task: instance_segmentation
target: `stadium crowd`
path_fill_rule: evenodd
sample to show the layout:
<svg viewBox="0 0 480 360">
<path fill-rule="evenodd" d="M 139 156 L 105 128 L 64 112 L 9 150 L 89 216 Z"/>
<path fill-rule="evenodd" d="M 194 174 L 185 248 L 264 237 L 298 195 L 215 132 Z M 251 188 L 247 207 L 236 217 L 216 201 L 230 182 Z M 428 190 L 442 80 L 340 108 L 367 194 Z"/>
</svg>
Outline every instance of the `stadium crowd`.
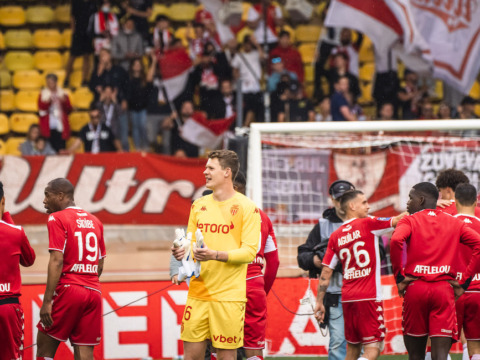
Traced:
<svg viewBox="0 0 480 360">
<path fill-rule="evenodd" d="M 265 121 L 278 122 L 436 119 L 477 119 L 476 109 L 477 99 L 471 96 L 456 98 L 438 93 L 438 81 L 423 77 L 408 69 L 375 74 L 373 45 L 361 34 L 346 28 L 315 27 L 321 30 L 317 43 L 298 43 L 295 34 L 295 23 L 275 1 L 267 1 L 266 20 L 260 2 L 245 3 L 241 23 L 231 29 L 237 35 L 223 44 L 214 16 L 201 5 L 197 7 L 192 21 L 181 22 L 164 13 L 153 14 L 153 0 L 95 1 L 73 0 L 71 4 L 71 48 L 61 81 L 57 72 L 46 72 L 46 87 L 39 93 L 38 110 L 41 138 L 39 147 L 33 147 L 36 140 L 30 132 L 27 141 L 31 146 L 22 146 L 23 155 L 52 153 L 48 145 L 57 153 L 71 153 L 80 149 L 82 143 L 86 152 L 113 151 L 152 151 L 181 156 L 199 156 L 199 146 L 181 132 L 185 121 L 199 113 L 205 114 L 208 120 L 230 118 L 241 109 L 242 125 Z M 100 110 L 100 127 L 88 121 L 88 116 L 80 116 L 81 127 L 70 129 L 69 115 L 77 110 L 71 96 L 73 88 L 85 90 L 88 100 L 83 109 Z M 172 68 L 186 70 L 188 76 L 178 77 L 175 87 L 181 89 L 172 94 L 170 82 L 165 90 Z M 319 12 L 313 15 L 311 23 L 322 23 L 329 2 L 322 2 Z M 75 80 L 71 77 L 76 58 L 82 58 L 81 79 Z M 111 140 L 112 136 L 121 142 L 120 148 Z"/>
</svg>

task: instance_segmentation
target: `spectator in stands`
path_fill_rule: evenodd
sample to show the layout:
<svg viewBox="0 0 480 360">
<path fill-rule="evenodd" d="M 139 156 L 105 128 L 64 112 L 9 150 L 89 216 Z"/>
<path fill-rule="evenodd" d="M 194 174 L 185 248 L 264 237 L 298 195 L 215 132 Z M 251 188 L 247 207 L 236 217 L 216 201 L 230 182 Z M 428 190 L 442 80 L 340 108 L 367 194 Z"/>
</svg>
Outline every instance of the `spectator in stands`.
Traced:
<svg viewBox="0 0 480 360">
<path fill-rule="evenodd" d="M 281 8 L 271 0 L 266 0 L 257 3 L 250 6 L 247 16 L 247 25 L 254 31 L 254 35 L 260 45 L 264 45 L 265 36 L 269 52 L 276 47 L 278 40 L 277 27 L 281 27 L 283 24 L 283 18 Z M 267 16 L 266 20 L 264 19 L 263 10 L 263 6 L 268 7 L 266 12 Z M 264 33 L 265 27 L 265 21 L 266 25 L 267 34 Z"/>
<path fill-rule="evenodd" d="M 181 127 L 185 122 L 188 119 L 194 114 L 194 107 L 192 101 L 186 101 L 181 104 L 180 111 L 179 115 L 175 112 L 165 119 L 162 125 L 163 129 L 168 129 L 172 131 L 171 136 L 171 154 L 178 157 L 198 157 L 199 153 L 199 148 L 195 145 L 188 142 L 181 137 L 180 130 Z"/>
<path fill-rule="evenodd" d="M 103 88 L 103 90 L 101 94 L 99 102 L 97 107 L 99 108 L 101 117 L 101 122 L 111 129 L 116 138 L 119 138 L 120 130 L 120 116 L 122 115 L 122 111 L 120 106 L 117 100 L 117 90 L 108 85 Z"/>
<path fill-rule="evenodd" d="M 303 62 L 300 54 L 297 49 L 292 46 L 290 37 L 290 33 L 286 31 L 281 31 L 279 34 L 279 41 L 278 46 L 273 49 L 270 53 L 270 59 L 272 60 L 275 58 L 281 58 L 285 68 L 288 71 L 295 73 L 299 82 L 303 84 L 304 78 L 304 73 Z"/>
<path fill-rule="evenodd" d="M 433 105 L 430 100 L 426 99 L 424 99 L 421 104 L 420 109 L 420 114 L 419 119 L 422 120 L 430 120 L 438 118 L 434 115 Z"/>
<path fill-rule="evenodd" d="M 270 113 L 272 122 L 280 122 L 285 121 L 285 109 L 291 96 L 290 91 L 290 83 L 282 81 L 277 85 L 276 91 L 272 94 L 271 98 Z"/>
<path fill-rule="evenodd" d="M 452 111 L 450 107 L 446 103 L 442 102 L 439 106 L 437 116 L 438 119 L 447 120 L 453 119 L 452 118 Z"/>
<path fill-rule="evenodd" d="M 32 124 L 27 132 L 26 141 L 20 145 L 20 149 L 23 156 L 38 155 L 52 155 L 56 154 L 48 141 L 44 137 L 40 136 L 40 127 L 36 124 Z"/>
<path fill-rule="evenodd" d="M 153 0 L 127 0 L 122 2 L 122 7 L 127 14 L 133 20 L 135 24 L 135 28 L 140 34 L 143 40 L 143 44 L 145 47 L 148 43 L 150 34 L 149 33 L 149 28 L 148 19 L 152 13 Z"/>
<path fill-rule="evenodd" d="M 188 36 L 192 33 L 188 31 L 187 35 L 189 44 L 189 50 L 191 58 L 196 62 L 201 62 L 201 60 L 207 40 L 204 35 L 205 35 L 205 25 L 200 22 L 196 22 L 193 26 L 193 36 Z"/>
<path fill-rule="evenodd" d="M 475 108 L 476 102 L 472 97 L 468 96 L 466 96 L 461 102 L 459 107 L 458 108 L 458 118 L 461 119 L 478 119 L 478 117 L 476 113 L 475 112 Z"/>
<path fill-rule="evenodd" d="M 364 113 L 362 107 L 360 106 L 351 92 L 348 92 L 344 94 L 346 99 L 347 99 L 349 106 L 350 113 L 354 115 L 357 120 L 362 121 L 369 120 Z"/>
<path fill-rule="evenodd" d="M 289 98 L 285 103 L 284 111 L 278 114 L 278 122 L 298 122 L 315 121 L 315 114 L 311 102 L 305 97 L 303 89 L 301 85 L 297 81 L 293 81 L 290 85 Z"/>
<path fill-rule="evenodd" d="M 353 95 L 356 100 L 360 94 L 360 89 L 358 79 L 357 77 L 348 71 L 348 59 L 346 53 L 340 52 L 333 56 L 332 66 L 328 74 L 330 89 L 330 94 L 333 94 L 334 90 L 334 86 L 336 83 L 338 78 L 343 77 L 347 77 L 349 80 L 349 92 Z"/>
<path fill-rule="evenodd" d="M 158 54 L 162 54 L 169 48 L 173 35 L 169 30 L 170 24 L 169 19 L 166 15 L 159 14 L 156 18 L 155 26 L 153 30 L 152 39 L 152 44 L 155 50 Z"/>
<path fill-rule="evenodd" d="M 38 103 L 41 135 L 49 141 L 55 151 L 58 152 L 65 148 L 66 141 L 70 135 L 70 128 L 68 118 L 68 116 L 72 110 L 72 107 L 68 96 L 58 84 L 58 77 L 54 74 L 48 74 L 46 78 L 46 87 L 41 92 L 39 96 Z"/>
<path fill-rule="evenodd" d="M 231 38 L 226 44 L 224 48 L 224 53 L 229 64 L 231 64 L 233 59 L 237 53 L 238 51 L 238 43 L 236 38 Z"/>
<path fill-rule="evenodd" d="M 152 51 L 150 64 L 147 74 L 144 68 L 143 62 L 141 58 L 137 58 L 131 61 L 129 72 L 129 83 L 127 89 L 128 112 L 131 122 L 132 134 L 135 147 L 137 151 L 147 151 L 149 148 L 149 144 L 147 136 L 147 129 L 146 125 L 147 121 L 147 110 L 150 94 L 153 90 L 153 78 L 155 74 L 156 64 L 157 66 L 155 54 Z"/>
<path fill-rule="evenodd" d="M 244 122 L 244 126 L 249 126 L 251 122 L 257 121 L 263 121 L 264 115 L 264 104 L 260 86 L 261 71 L 261 59 L 264 58 L 262 49 L 254 36 L 246 35 L 243 41 L 242 50 L 236 54 L 232 62 L 232 66 L 234 70 L 234 79 L 241 79 L 241 88 L 244 100 L 244 111 L 245 115 Z"/>
<path fill-rule="evenodd" d="M 149 95 L 147 110 L 147 136 L 150 148 L 155 152 L 159 153 L 170 154 L 170 130 L 161 128 L 164 121 L 170 114 L 170 107 L 168 103 L 159 100 L 159 92 L 163 91 L 161 87 L 161 83 L 158 78 L 154 78 L 153 83 L 152 90 Z M 159 134 L 161 134 L 161 142 L 158 141 Z"/>
<path fill-rule="evenodd" d="M 88 33 L 87 29 L 89 24 L 90 18 L 96 11 L 96 5 L 94 0 L 72 0 L 71 5 L 71 23 L 70 27 L 72 31 L 72 35 L 70 53 L 66 66 L 66 73 L 64 87 L 68 87 L 70 75 L 73 69 L 73 64 L 75 59 L 80 56 L 83 58 L 82 71 L 82 84 L 87 84 L 90 71 L 90 56 L 94 51 L 92 43 L 92 39 Z"/>
<path fill-rule="evenodd" d="M 90 88 L 95 96 L 95 101 L 98 101 L 105 85 L 111 86 L 116 93 L 117 102 L 121 105 L 122 111 L 120 118 L 120 140 L 125 151 L 128 151 L 129 147 L 128 138 L 128 132 L 127 105 L 126 96 L 128 80 L 128 73 L 120 66 L 113 64 L 110 51 L 106 49 L 102 49 L 100 52 L 99 59 L 97 66 L 92 74 L 90 81 Z"/>
<path fill-rule="evenodd" d="M 332 121 L 356 121 L 358 120 L 354 114 L 350 110 L 350 106 L 347 99 L 346 95 L 349 90 L 349 78 L 345 76 L 338 78 L 334 86 L 335 91 L 331 98 L 331 105 Z"/>
<path fill-rule="evenodd" d="M 404 74 L 405 82 L 405 87 L 401 88 L 398 94 L 399 103 L 402 110 L 402 120 L 409 120 L 414 119 L 417 117 L 419 109 L 419 103 L 422 99 L 425 93 L 426 92 L 418 87 L 418 75 L 414 72 L 407 69 Z"/>
<path fill-rule="evenodd" d="M 347 71 L 351 74 L 358 78 L 359 74 L 359 52 L 361 45 L 363 41 L 363 34 L 357 32 L 357 38 L 356 42 L 352 45 L 352 30 L 347 28 L 343 28 L 340 32 L 340 45 L 339 45 L 332 49 L 331 53 L 334 57 L 336 54 L 343 53 L 347 60 Z"/>
<path fill-rule="evenodd" d="M 135 23 L 132 16 L 125 21 L 122 31 L 112 40 L 112 47 L 111 51 L 112 57 L 118 65 L 122 66 L 127 71 L 128 71 L 131 60 L 142 56 L 144 52 L 142 35 L 135 30 Z"/>
<path fill-rule="evenodd" d="M 102 152 L 122 152 L 122 147 L 120 141 L 116 139 L 112 131 L 103 123 L 101 123 L 101 112 L 95 104 L 90 108 L 90 122 L 80 130 L 79 136 L 67 150 L 67 153 L 73 153 L 80 148 L 83 142 L 85 153 L 89 153 L 96 154 Z"/>
<path fill-rule="evenodd" d="M 315 119 L 317 121 L 332 121 L 331 110 L 331 102 L 329 97 L 325 96 L 319 101 L 319 103 L 318 108 Z"/>
<path fill-rule="evenodd" d="M 231 80 L 227 79 L 220 80 L 220 93 L 218 99 L 211 104 L 210 103 L 211 109 L 207 112 L 209 118 L 214 119 L 219 119 L 228 118 L 234 115 L 236 111 L 236 99 L 235 95 L 233 91 L 233 86 Z"/>
<path fill-rule="evenodd" d="M 392 103 L 390 103 L 386 102 L 381 105 L 379 111 L 379 115 L 378 120 L 386 121 L 395 120 L 394 117 L 394 107 Z"/>
<path fill-rule="evenodd" d="M 90 34 L 92 34 L 95 53 L 97 56 L 103 48 L 110 49 L 111 45 L 111 39 L 119 34 L 119 24 L 117 16 L 112 10 L 112 5 L 110 0 L 102 0 L 102 4 L 100 10 L 95 13 L 91 16 L 88 29 Z"/>
<path fill-rule="evenodd" d="M 267 90 L 271 93 L 275 91 L 279 82 L 281 81 L 282 76 L 286 75 L 292 80 L 299 80 L 296 74 L 286 69 L 283 62 L 281 57 L 275 57 L 270 60 L 271 64 L 271 68 L 272 72 L 268 78 L 267 86 Z"/>
</svg>

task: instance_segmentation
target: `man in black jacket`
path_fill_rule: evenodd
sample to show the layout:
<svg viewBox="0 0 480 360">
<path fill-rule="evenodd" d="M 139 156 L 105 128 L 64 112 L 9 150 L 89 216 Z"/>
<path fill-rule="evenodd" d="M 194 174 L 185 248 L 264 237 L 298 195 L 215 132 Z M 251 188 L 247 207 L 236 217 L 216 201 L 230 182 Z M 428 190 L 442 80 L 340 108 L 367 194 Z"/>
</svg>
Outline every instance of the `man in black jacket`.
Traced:
<svg viewBox="0 0 480 360">
<path fill-rule="evenodd" d="M 315 278 L 321 273 L 322 265 L 322 260 L 325 253 L 330 235 L 343 224 L 345 215 L 340 208 L 339 198 L 347 191 L 356 189 L 350 182 L 343 180 L 337 180 L 330 185 L 329 190 L 329 194 L 334 206 L 324 211 L 322 217 L 309 234 L 306 243 L 299 246 L 297 260 L 300 268 L 309 271 L 309 278 Z M 342 274 L 341 267 L 334 271 L 325 299 L 326 316 L 324 323 L 329 326 L 330 336 L 328 355 L 328 360 L 336 360 L 345 359 L 346 355 L 346 342 L 344 334 L 344 325 L 343 312 L 341 302 Z"/>
</svg>

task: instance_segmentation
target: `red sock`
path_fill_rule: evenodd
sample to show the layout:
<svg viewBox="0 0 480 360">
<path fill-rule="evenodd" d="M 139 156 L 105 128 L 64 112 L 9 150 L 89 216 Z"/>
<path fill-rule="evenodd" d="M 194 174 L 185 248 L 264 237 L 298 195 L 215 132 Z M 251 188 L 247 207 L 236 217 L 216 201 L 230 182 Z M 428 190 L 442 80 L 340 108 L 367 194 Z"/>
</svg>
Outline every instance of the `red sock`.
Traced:
<svg viewBox="0 0 480 360">
<path fill-rule="evenodd" d="M 212 351 L 210 359 L 213 360 L 217 360 L 217 355 L 214 351 L 213 353 Z"/>
<path fill-rule="evenodd" d="M 53 358 L 49 357 L 44 357 L 38 356 L 37 355 L 36 360 L 53 360 Z"/>
<path fill-rule="evenodd" d="M 427 354 L 429 352 L 431 352 L 431 346 L 427 346 L 426 349 Z"/>
</svg>

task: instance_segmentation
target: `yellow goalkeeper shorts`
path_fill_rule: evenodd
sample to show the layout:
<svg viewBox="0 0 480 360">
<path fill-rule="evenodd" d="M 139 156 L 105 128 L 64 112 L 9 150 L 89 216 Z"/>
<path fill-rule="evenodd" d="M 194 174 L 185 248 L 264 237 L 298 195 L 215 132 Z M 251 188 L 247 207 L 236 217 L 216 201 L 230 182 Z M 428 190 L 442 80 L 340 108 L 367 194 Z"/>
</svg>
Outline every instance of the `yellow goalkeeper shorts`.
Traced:
<svg viewBox="0 0 480 360">
<path fill-rule="evenodd" d="M 245 311 L 245 302 L 234 302 L 204 301 L 191 298 L 187 298 L 187 301 L 181 325 L 181 340 L 189 342 L 200 342 L 210 338 L 213 346 L 220 349 L 235 349 L 243 346 L 243 342 Z"/>
</svg>

